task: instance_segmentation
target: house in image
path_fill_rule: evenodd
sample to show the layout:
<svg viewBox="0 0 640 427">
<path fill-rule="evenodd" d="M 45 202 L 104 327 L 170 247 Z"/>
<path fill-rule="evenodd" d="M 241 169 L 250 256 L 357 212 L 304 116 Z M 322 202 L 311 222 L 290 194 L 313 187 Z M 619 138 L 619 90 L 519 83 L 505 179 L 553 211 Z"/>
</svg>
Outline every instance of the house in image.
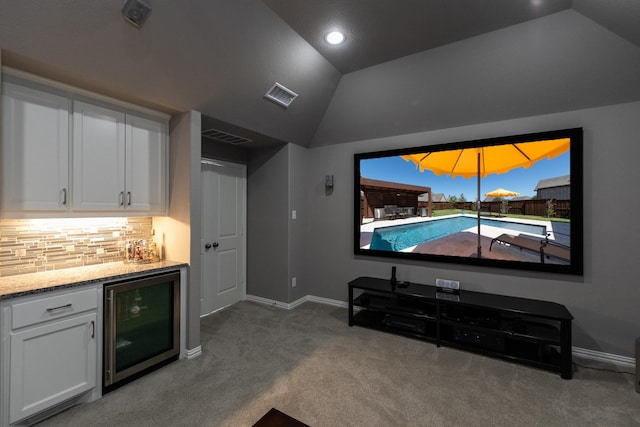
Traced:
<svg viewBox="0 0 640 427">
<path fill-rule="evenodd" d="M 537 195 L 537 199 L 545 199 L 566 200 L 570 200 L 570 189 L 571 187 L 570 176 L 563 176 L 545 179 L 539 181 L 534 190 Z"/>
</svg>

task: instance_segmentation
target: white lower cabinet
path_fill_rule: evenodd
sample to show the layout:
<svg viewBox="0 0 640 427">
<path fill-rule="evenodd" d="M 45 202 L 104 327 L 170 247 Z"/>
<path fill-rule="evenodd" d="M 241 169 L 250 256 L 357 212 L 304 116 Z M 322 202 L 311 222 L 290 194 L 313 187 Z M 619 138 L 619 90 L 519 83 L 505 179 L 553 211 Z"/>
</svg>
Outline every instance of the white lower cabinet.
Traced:
<svg viewBox="0 0 640 427">
<path fill-rule="evenodd" d="M 2 400 L 3 412 L 1 425 L 15 424 L 38 415 L 90 392 L 97 387 L 99 327 L 98 321 L 99 293 L 97 288 L 45 294 L 9 300 L 2 305 L 3 337 L 2 358 L 8 357 L 8 363 L 3 362 L 3 376 L 9 386 Z"/>
<path fill-rule="evenodd" d="M 96 357 L 95 326 L 97 319 L 96 312 L 59 321 L 48 323 L 42 326 L 28 329 L 11 335 L 11 371 L 10 422 L 16 422 L 91 389 L 96 386 Z"/>
</svg>

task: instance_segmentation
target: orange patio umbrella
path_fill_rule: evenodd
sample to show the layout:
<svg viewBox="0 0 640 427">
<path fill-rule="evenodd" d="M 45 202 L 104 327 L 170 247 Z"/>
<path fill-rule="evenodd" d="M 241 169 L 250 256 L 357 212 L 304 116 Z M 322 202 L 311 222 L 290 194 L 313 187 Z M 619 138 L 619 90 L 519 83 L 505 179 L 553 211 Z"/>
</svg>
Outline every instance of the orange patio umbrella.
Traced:
<svg viewBox="0 0 640 427">
<path fill-rule="evenodd" d="M 506 197 L 518 196 L 521 194 L 520 193 L 513 191 L 507 190 L 503 188 L 497 188 L 499 189 L 492 190 L 492 191 L 485 194 L 485 196 L 501 198 Z"/>
<path fill-rule="evenodd" d="M 467 178 L 471 178 L 476 176 L 485 177 L 490 174 L 502 174 L 518 167 L 530 167 L 536 162 L 542 159 L 551 159 L 568 151 L 570 147 L 570 139 L 565 137 L 560 139 L 498 145 L 430 152 L 426 152 L 401 156 L 404 160 L 413 162 L 420 171 L 429 170 L 438 175 L 449 175 L 453 177 L 461 176 Z M 480 164 L 478 167 L 478 155 L 480 159 Z"/>
<path fill-rule="evenodd" d="M 425 152 L 401 156 L 404 160 L 414 163 L 421 172 L 428 170 L 437 175 L 449 175 L 453 177 L 461 176 L 467 178 L 477 177 L 477 203 L 480 204 L 480 179 L 490 174 L 502 174 L 519 167 L 529 168 L 536 162 L 542 159 L 551 159 L 566 152 L 570 149 L 570 137 L 557 139 L 529 142 L 504 144 L 467 148 L 461 148 L 441 151 Z M 481 258 L 480 221 L 480 210 L 478 205 L 478 246 L 477 257 Z"/>
</svg>

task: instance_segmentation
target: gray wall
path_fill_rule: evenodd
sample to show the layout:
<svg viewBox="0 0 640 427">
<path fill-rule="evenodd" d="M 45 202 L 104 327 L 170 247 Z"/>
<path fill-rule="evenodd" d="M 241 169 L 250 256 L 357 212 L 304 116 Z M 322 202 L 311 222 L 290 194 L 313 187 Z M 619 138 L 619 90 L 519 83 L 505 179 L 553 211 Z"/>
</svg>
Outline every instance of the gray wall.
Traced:
<svg viewBox="0 0 640 427">
<path fill-rule="evenodd" d="M 290 165 L 289 188 L 289 208 L 297 212 L 296 221 L 289 215 L 289 249 L 290 253 L 289 264 L 289 286 L 290 290 L 288 302 L 293 302 L 309 294 L 307 272 L 307 254 L 306 256 L 309 212 L 307 208 L 308 162 L 308 150 L 299 146 L 289 144 L 289 161 Z M 296 277 L 297 287 L 291 287 L 291 281 L 292 277 Z"/>
<path fill-rule="evenodd" d="M 190 111 L 173 117 L 170 122 L 169 207 L 168 217 L 154 217 L 154 226 L 157 236 L 161 236 L 166 258 L 189 263 L 189 281 L 187 287 L 187 349 L 194 349 L 200 345 L 200 296 L 201 274 L 200 246 L 201 224 L 200 134 L 200 112 Z"/>
<path fill-rule="evenodd" d="M 288 302 L 289 244 L 289 146 L 253 150 L 249 155 L 247 191 L 247 294 L 282 302 Z"/>
<path fill-rule="evenodd" d="M 392 265 L 398 265 L 398 279 L 433 285 L 436 277 L 460 280 L 462 288 L 558 302 L 566 305 L 574 316 L 574 346 L 603 352 L 632 357 L 634 340 L 640 333 L 640 290 L 634 269 L 638 254 L 637 246 L 640 239 L 640 224 L 635 213 L 640 211 L 640 198 L 636 197 L 640 173 L 637 162 L 640 157 L 640 102 L 503 121 L 315 148 L 309 150 L 310 159 L 307 178 L 309 227 L 307 238 L 309 291 L 311 295 L 346 301 L 347 295 L 347 282 L 361 275 L 389 277 Z M 352 247 L 353 215 L 353 153 L 419 145 L 426 145 L 574 127 L 584 127 L 584 240 L 585 274 L 581 277 L 421 262 L 407 262 L 354 256 Z M 327 172 L 335 175 L 336 184 L 333 194 L 327 195 L 318 184 Z M 617 198 L 616 194 L 630 196 Z"/>
<path fill-rule="evenodd" d="M 251 151 L 249 155 L 248 178 L 247 287 L 247 294 L 285 303 L 290 303 L 309 295 L 307 272 L 307 244 L 308 222 L 307 195 L 308 150 L 297 145 L 288 144 L 284 146 Z M 296 210 L 296 220 L 292 218 L 292 210 Z M 296 278 L 296 287 L 292 286 L 292 277 Z"/>
</svg>

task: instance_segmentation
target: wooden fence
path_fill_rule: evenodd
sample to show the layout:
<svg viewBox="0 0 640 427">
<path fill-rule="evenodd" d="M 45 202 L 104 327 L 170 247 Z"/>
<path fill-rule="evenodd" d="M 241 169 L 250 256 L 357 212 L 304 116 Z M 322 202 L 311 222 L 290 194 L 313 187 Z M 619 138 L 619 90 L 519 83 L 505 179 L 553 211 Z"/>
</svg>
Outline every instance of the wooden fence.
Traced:
<svg viewBox="0 0 640 427">
<path fill-rule="evenodd" d="M 522 201 L 508 201 L 507 205 L 509 214 L 514 214 L 547 217 L 548 211 L 547 200 L 526 200 Z M 460 202 L 456 203 L 444 202 L 433 202 L 433 211 L 451 209 L 457 209 L 471 211 L 475 212 L 475 207 L 473 202 Z M 571 200 L 553 200 L 553 212 L 552 217 L 561 218 L 570 218 Z M 481 212 L 493 213 L 497 214 L 502 213 L 502 201 L 493 201 L 491 202 L 481 202 Z"/>
</svg>

